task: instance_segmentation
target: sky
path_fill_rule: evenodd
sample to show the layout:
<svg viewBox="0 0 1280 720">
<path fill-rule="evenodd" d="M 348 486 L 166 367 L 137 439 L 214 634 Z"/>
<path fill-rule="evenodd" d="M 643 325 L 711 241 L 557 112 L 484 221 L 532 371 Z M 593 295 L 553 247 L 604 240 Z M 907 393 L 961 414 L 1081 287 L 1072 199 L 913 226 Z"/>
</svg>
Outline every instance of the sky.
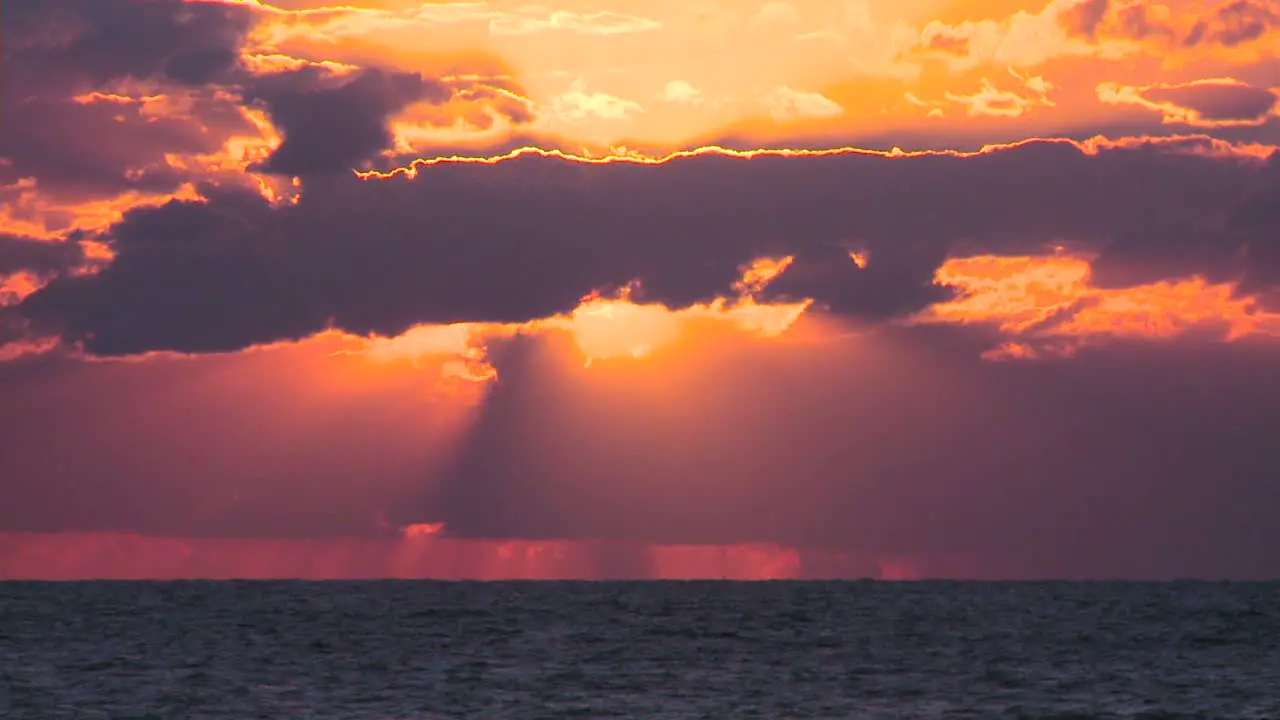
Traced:
<svg viewBox="0 0 1280 720">
<path fill-rule="evenodd" d="M 1273 0 L 652 0 L 449 2 L 396 0 L 6 0 L 0 13 L 0 578 L 953 578 L 1280 578 L 1280 86 L 1280 4 Z"/>
</svg>

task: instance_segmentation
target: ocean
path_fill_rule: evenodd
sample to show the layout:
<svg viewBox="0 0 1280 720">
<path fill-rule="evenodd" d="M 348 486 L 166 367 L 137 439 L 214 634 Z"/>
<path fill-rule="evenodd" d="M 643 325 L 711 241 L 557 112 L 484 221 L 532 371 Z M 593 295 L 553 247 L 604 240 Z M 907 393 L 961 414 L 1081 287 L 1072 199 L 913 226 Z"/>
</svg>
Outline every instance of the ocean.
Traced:
<svg viewBox="0 0 1280 720">
<path fill-rule="evenodd" d="M 1209 583 L 729 582 L 213 582 L 0 583 L 0 718 L 366 718 L 373 720 L 591 718 L 1054 718 L 1280 718 L 1280 584 Z"/>
</svg>

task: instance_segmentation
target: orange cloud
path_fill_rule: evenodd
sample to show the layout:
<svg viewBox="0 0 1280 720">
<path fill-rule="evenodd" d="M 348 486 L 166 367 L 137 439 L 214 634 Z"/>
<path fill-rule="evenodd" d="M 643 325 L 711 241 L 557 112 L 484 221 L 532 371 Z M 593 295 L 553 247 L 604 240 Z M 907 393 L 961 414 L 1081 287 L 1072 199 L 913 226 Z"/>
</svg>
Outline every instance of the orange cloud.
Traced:
<svg viewBox="0 0 1280 720">
<path fill-rule="evenodd" d="M 0 363 L 13 361 L 28 356 L 45 354 L 58 348 L 61 342 L 55 337 L 38 337 L 40 338 L 21 339 L 0 344 Z"/>
<path fill-rule="evenodd" d="M 251 173 L 249 167 L 266 159 L 281 142 L 281 137 L 261 109 L 239 105 L 239 98 L 226 90 L 214 90 L 204 96 L 194 91 L 156 88 L 155 84 L 124 80 L 111 83 L 105 90 L 84 93 L 69 99 L 74 106 L 109 108 L 122 134 L 117 148 L 108 140 L 104 162 L 119 163 L 123 174 L 119 189 L 66 187 L 28 176 L 0 185 L 0 232 L 40 239 L 60 239 L 70 231 L 99 232 L 119 222 L 131 210 L 162 205 L 173 200 L 187 201 L 200 199 L 198 185 L 207 182 L 250 187 L 272 202 L 295 202 L 299 184 L 295 179 Z M 188 135 L 199 136 L 202 143 L 210 138 L 221 143 L 209 152 L 165 151 L 164 138 L 174 136 L 182 138 Z M 172 179 L 169 190 L 133 188 L 130 184 L 141 183 L 153 175 Z M 217 105 L 222 113 L 218 120 L 225 128 L 210 127 L 210 122 L 200 115 Z M 143 155 L 141 159 L 130 155 L 129 147 Z M 147 133 L 155 133 L 160 141 L 152 143 Z M 89 157 L 90 164 L 104 160 Z M 99 150 L 86 148 L 85 153 L 95 153 Z"/>
<path fill-rule="evenodd" d="M 1134 105 L 1161 113 L 1163 122 L 1167 124 L 1182 124 L 1208 128 L 1238 126 L 1256 126 L 1267 122 L 1268 118 L 1280 115 L 1280 98 L 1275 91 L 1256 87 L 1230 78 L 1198 80 L 1186 83 L 1164 83 L 1140 87 L 1126 86 L 1115 83 L 1102 83 L 1097 88 L 1098 99 L 1103 103 L 1118 105 Z"/>
<path fill-rule="evenodd" d="M 844 110 L 839 104 L 817 92 L 798 91 L 787 86 L 780 86 L 767 95 L 764 101 L 769 108 L 770 115 L 778 122 L 783 123 L 796 120 L 813 119 L 828 119 L 844 115 Z"/>
<path fill-rule="evenodd" d="M 644 108 L 637 102 L 597 91 L 588 92 L 584 83 L 576 81 L 568 91 L 554 99 L 552 105 L 553 111 L 560 119 L 573 123 L 591 118 L 610 121 L 628 121 L 635 115 L 645 113 Z"/>
<path fill-rule="evenodd" d="M 319 61 L 297 58 L 281 53 L 242 53 L 240 59 L 240 66 L 252 74 L 257 75 L 268 75 L 283 72 L 296 71 L 306 68 L 317 68 L 338 76 L 349 74 L 359 69 L 356 65 L 328 60 Z"/>
<path fill-rule="evenodd" d="M 935 20 L 928 23 L 920 30 L 920 46 L 903 55 L 905 60 L 922 54 L 940 57 L 955 74 L 986 65 L 1026 68 L 1038 66 L 1058 57 L 1091 57 L 1118 58 L 1129 52 L 1122 45 L 1090 43 L 1076 37 L 1073 30 L 1079 16 L 1098 4 L 1097 0 L 1050 0 L 1037 12 L 1018 9 L 1002 19 L 965 20 L 954 24 Z"/>
<path fill-rule="evenodd" d="M 548 13 L 532 7 L 526 7 L 510 13 L 497 13 L 489 21 L 489 32 L 494 35 L 524 35 L 552 31 L 565 31 L 591 35 L 607 36 L 656 30 L 661 27 L 661 23 L 647 18 L 608 11 L 599 11 L 588 13 L 578 13 L 570 11 L 555 11 Z"/>
<path fill-rule="evenodd" d="M 16 304 L 48 283 L 48 279 L 30 271 L 19 271 L 5 275 L 0 275 L 0 308 Z"/>
<path fill-rule="evenodd" d="M 1235 47 L 1264 39 L 1268 34 L 1280 27 L 1280 6 L 1266 0 L 1229 0 L 1208 16 L 1197 21 L 1183 41 L 1185 45 L 1194 46 L 1203 43 L 1212 43 L 1228 47 Z"/>
<path fill-rule="evenodd" d="M 981 89 L 971 95 L 960 95 L 948 92 L 945 97 L 951 101 L 965 106 L 967 114 L 974 116 L 1018 117 L 1037 106 L 1052 106 L 1054 103 L 1048 99 L 1046 93 L 1052 86 L 1039 77 L 1028 80 L 1015 73 L 1015 77 L 1023 79 L 1027 86 L 1039 88 L 1040 98 L 1029 98 L 1012 91 L 998 89 L 992 82 L 984 78 L 981 82 Z"/>
<path fill-rule="evenodd" d="M 129 191 L 105 198 L 83 200 L 58 198 L 57 194 L 42 192 L 35 178 L 22 178 L 12 184 L 0 187 L 0 196 L 7 200 L 0 204 L 0 232 L 39 239 L 60 240 L 68 231 L 79 230 L 90 232 L 102 231 L 119 222 L 128 211 L 144 207 L 156 207 L 172 200 L 196 200 L 199 196 L 193 184 L 183 184 L 173 193 Z"/>
<path fill-rule="evenodd" d="M 1090 259 L 1063 254 L 1042 257 L 983 256 L 948 260 L 936 273 L 936 283 L 958 290 L 958 299 L 936 304 L 912 320 L 917 323 L 988 324 L 1015 338 L 998 346 L 984 355 L 990 359 L 1028 359 L 1071 354 L 1078 346 L 1101 339 L 1132 338 L 1170 339 L 1192 333 L 1211 333 L 1228 341 L 1254 334 L 1280 336 L 1280 314 L 1263 311 L 1256 298 L 1239 295 L 1231 283 L 1211 284 L 1200 276 L 1122 288 L 1100 288 L 1090 285 Z"/>
</svg>

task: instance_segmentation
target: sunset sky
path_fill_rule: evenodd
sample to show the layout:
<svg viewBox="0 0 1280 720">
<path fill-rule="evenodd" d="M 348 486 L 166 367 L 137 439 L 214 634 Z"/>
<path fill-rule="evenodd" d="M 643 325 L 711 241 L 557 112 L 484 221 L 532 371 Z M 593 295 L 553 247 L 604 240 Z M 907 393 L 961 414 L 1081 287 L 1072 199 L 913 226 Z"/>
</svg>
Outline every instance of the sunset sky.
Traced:
<svg viewBox="0 0 1280 720">
<path fill-rule="evenodd" d="M 1278 0 L 548 0 L 549 4 L 386 0 L 3 0 L 0 24 L 0 578 L 184 577 L 683 578 L 1277 578 L 1280 574 L 1280 6 Z"/>
</svg>

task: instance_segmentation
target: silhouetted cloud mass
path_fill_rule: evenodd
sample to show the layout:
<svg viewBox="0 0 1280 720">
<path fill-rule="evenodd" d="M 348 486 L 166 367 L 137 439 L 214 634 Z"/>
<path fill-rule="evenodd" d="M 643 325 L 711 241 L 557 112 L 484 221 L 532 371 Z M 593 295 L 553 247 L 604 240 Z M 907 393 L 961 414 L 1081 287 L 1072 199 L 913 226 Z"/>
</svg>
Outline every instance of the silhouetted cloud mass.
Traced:
<svg viewBox="0 0 1280 720">
<path fill-rule="evenodd" d="M 761 255 L 796 255 L 797 262 L 771 289 L 774 293 L 813 298 L 839 313 L 879 320 L 914 312 L 946 295 L 933 281 L 934 272 L 950 254 L 1041 254 L 1057 243 L 1099 251 L 1100 274 L 1113 281 L 1126 261 L 1150 277 L 1151 268 L 1177 268 L 1172 278 L 1191 272 L 1268 287 L 1276 270 L 1267 264 L 1268 230 L 1230 219 L 1275 190 L 1276 160 L 1210 156 L 1206 139 L 1104 147 L 1090 153 L 1066 142 L 1034 142 L 973 156 L 758 158 L 694 157 L 660 165 L 585 166 L 553 158 L 525 157 L 491 166 L 437 165 L 415 179 L 363 180 L 345 174 L 311 183 L 299 205 L 275 208 L 251 192 L 212 193 L 211 198 L 134 211 L 107 235 L 118 258 L 98 275 L 60 278 L 22 304 L 32 321 L 59 327 L 94 353 L 233 350 L 278 339 L 301 338 L 331 325 L 354 333 L 395 335 L 421 323 L 525 321 L 569 311 L 591 291 L 639 281 L 644 299 L 679 307 L 727 293 L 741 265 Z M 851 250 L 864 251 L 871 261 L 861 270 L 848 258 Z"/>
</svg>

